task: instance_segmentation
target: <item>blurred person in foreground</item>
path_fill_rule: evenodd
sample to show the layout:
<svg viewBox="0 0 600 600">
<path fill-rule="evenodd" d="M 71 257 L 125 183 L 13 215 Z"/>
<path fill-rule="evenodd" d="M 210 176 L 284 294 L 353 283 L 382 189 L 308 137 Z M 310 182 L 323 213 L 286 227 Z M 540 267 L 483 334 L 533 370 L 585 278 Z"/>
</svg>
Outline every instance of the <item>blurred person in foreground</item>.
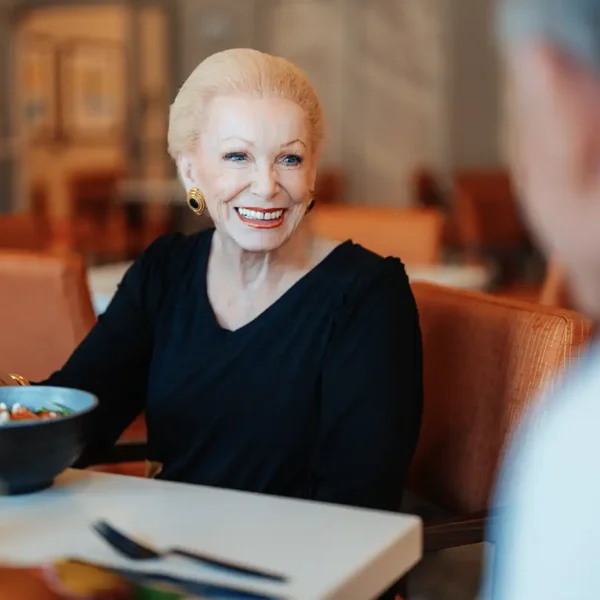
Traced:
<svg viewBox="0 0 600 600">
<path fill-rule="evenodd" d="M 507 64 L 513 100 L 512 111 L 515 175 L 525 213 L 546 254 L 554 256 L 564 267 L 574 302 L 596 322 L 600 321 L 600 0 L 498 0 L 497 26 L 502 52 Z M 596 470 L 600 449 L 600 348 L 596 343 L 576 369 L 565 377 L 557 390 L 531 413 L 514 439 L 498 486 L 497 507 L 506 510 L 491 538 L 497 543 L 488 578 L 494 600 L 571 600 L 596 598 L 600 592 L 600 560 L 596 546 L 600 536 L 600 476 Z"/>
</svg>

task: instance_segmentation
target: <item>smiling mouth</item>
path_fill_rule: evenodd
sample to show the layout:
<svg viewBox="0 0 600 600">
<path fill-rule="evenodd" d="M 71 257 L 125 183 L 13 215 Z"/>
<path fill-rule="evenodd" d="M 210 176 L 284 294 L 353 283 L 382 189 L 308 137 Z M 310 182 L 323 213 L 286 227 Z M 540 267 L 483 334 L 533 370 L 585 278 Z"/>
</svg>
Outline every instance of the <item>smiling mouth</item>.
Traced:
<svg viewBox="0 0 600 600">
<path fill-rule="evenodd" d="M 242 222 L 251 227 L 259 229 L 269 229 L 278 227 L 283 223 L 286 209 L 277 208 L 271 209 L 260 209 L 252 207 L 235 207 L 235 211 Z"/>
</svg>

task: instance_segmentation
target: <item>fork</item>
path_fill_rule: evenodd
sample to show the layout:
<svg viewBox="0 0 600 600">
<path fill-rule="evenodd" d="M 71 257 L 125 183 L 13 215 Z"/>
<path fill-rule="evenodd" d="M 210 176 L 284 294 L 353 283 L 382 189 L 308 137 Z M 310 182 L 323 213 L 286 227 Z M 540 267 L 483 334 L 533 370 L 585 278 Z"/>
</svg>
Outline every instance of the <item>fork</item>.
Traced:
<svg viewBox="0 0 600 600">
<path fill-rule="evenodd" d="M 283 583 L 288 581 L 288 577 L 284 575 L 238 564 L 206 554 L 189 551 L 181 548 L 175 547 L 159 550 L 135 541 L 114 527 L 104 520 L 100 520 L 93 524 L 93 529 L 114 549 L 121 554 L 133 560 L 149 560 L 163 558 L 169 555 L 174 555 L 187 558 L 234 573 Z"/>
</svg>

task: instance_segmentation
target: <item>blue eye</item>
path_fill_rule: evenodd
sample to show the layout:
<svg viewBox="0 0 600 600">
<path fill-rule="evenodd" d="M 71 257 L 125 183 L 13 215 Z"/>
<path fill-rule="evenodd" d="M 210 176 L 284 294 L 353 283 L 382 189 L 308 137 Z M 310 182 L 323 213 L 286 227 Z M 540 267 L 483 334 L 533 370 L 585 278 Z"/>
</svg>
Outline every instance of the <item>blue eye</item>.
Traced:
<svg viewBox="0 0 600 600">
<path fill-rule="evenodd" d="M 301 164 L 303 160 L 302 156 L 291 154 L 289 155 L 285 155 L 282 160 L 283 160 L 284 164 L 290 166 L 296 166 Z"/>
<path fill-rule="evenodd" d="M 238 162 L 245 160 L 247 157 L 246 153 L 236 152 L 225 154 L 224 159 L 229 161 Z"/>
</svg>

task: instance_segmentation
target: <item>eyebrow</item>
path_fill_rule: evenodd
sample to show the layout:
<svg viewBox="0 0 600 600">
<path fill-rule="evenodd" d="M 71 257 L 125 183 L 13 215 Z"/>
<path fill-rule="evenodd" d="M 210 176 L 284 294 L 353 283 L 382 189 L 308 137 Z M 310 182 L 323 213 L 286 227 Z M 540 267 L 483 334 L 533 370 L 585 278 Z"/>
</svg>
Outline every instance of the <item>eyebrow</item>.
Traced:
<svg viewBox="0 0 600 600">
<path fill-rule="evenodd" d="M 240 141 L 250 146 L 254 147 L 253 143 L 247 139 L 236 136 L 229 136 L 231 137 L 223 138 L 223 142 L 234 140 Z M 296 143 L 301 143 L 306 149 L 306 145 L 301 139 L 297 138 L 289 142 L 287 142 L 281 145 L 280 148 L 284 148 L 292 145 Z"/>
<path fill-rule="evenodd" d="M 306 144 L 300 139 L 298 138 L 291 141 L 281 145 L 281 148 L 286 148 L 284 147 L 290 146 L 296 143 L 299 143 L 306 147 Z"/>
<path fill-rule="evenodd" d="M 240 141 L 250 146 L 254 146 L 254 144 L 250 141 L 240 137 L 236 136 L 229 136 L 231 137 L 224 138 L 222 141 L 224 142 L 233 140 Z"/>
</svg>

